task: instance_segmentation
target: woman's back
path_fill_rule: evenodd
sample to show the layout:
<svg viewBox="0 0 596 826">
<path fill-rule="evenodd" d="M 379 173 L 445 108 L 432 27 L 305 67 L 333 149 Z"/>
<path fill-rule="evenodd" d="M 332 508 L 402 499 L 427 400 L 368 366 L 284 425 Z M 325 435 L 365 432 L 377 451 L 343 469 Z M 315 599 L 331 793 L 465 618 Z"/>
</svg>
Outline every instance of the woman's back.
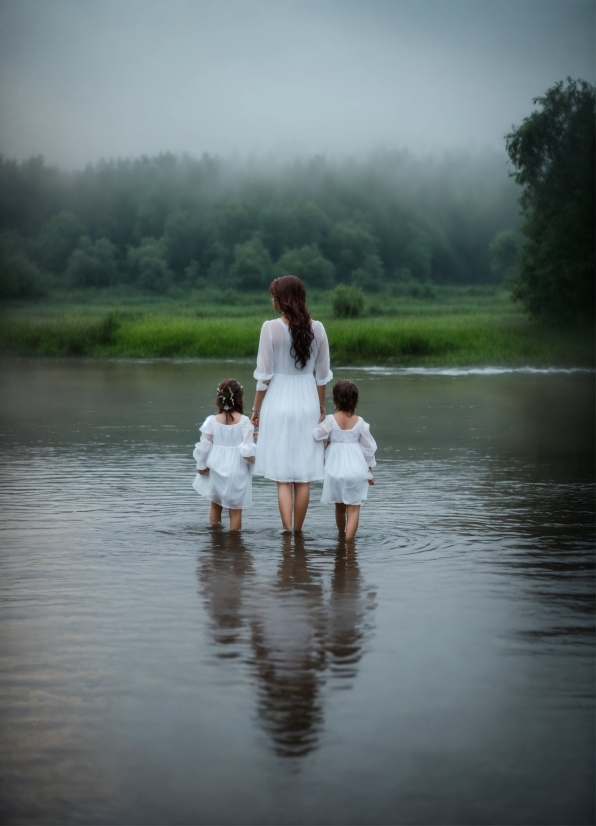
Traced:
<svg viewBox="0 0 596 826">
<path fill-rule="evenodd" d="M 323 325 L 317 321 L 312 321 L 313 338 L 310 355 L 306 365 L 302 368 L 299 361 L 297 366 L 293 353 L 291 332 L 288 325 L 279 318 L 263 323 L 257 366 L 255 376 L 261 380 L 271 378 L 275 375 L 285 375 L 289 376 L 317 374 L 317 378 L 322 378 L 324 372 L 326 380 L 329 372 L 329 348 Z"/>
</svg>

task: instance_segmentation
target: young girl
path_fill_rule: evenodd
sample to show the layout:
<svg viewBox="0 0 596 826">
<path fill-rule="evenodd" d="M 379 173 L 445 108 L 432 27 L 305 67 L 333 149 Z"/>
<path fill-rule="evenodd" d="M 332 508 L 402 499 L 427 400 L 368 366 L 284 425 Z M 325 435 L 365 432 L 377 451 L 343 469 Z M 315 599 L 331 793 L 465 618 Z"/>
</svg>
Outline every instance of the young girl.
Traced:
<svg viewBox="0 0 596 826">
<path fill-rule="evenodd" d="M 339 532 L 345 534 L 347 540 L 352 540 L 356 533 L 359 521 L 360 505 L 367 497 L 368 485 L 375 485 L 372 470 L 376 465 L 374 456 L 377 446 L 371 435 L 369 426 L 362 418 L 355 415 L 355 409 L 358 403 L 358 390 L 355 384 L 345 379 L 336 383 L 333 388 L 333 400 L 336 411 L 333 415 L 328 415 L 314 430 L 314 440 L 327 442 L 325 461 L 325 473 L 321 503 L 335 503 L 335 512 L 336 522 Z"/>
<path fill-rule="evenodd" d="M 197 463 L 197 474 L 193 486 L 199 494 L 211 500 L 210 525 L 215 526 L 221 523 L 223 506 L 229 509 L 230 530 L 240 530 L 242 522 L 242 509 L 252 504 L 252 475 L 256 449 L 254 438 L 254 427 L 243 413 L 243 387 L 234 379 L 226 379 L 219 384 L 215 401 L 219 411 L 216 415 L 208 416 L 201 428 L 201 441 L 196 444 L 193 455 Z"/>
</svg>

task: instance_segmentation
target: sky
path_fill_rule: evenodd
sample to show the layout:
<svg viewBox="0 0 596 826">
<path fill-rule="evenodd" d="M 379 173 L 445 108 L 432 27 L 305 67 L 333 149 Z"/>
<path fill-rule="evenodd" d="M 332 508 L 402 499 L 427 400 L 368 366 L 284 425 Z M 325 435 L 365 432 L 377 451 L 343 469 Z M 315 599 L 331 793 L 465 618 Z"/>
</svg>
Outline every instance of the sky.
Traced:
<svg viewBox="0 0 596 826">
<path fill-rule="evenodd" d="M 594 82 L 595 0 L 287 0 L 0 0 L 0 155 L 21 160 L 38 154 L 63 168 L 79 168 L 102 159 L 154 155 L 163 152 L 285 159 L 298 156 L 357 157 L 379 150 L 405 149 L 423 154 L 504 149 L 504 135 L 534 109 L 532 101 L 554 83 L 569 76 Z"/>
</svg>

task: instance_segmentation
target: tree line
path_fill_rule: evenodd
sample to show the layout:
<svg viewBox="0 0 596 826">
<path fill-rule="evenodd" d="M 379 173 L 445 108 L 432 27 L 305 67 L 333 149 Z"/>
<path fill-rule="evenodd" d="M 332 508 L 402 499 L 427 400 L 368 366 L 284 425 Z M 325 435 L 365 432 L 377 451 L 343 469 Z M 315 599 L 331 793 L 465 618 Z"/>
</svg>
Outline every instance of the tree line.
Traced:
<svg viewBox="0 0 596 826">
<path fill-rule="evenodd" d="M 0 296 L 4 298 L 34 296 L 48 289 L 94 289 L 125 284 L 144 291 L 167 293 L 173 289 L 230 288 L 242 291 L 264 290 L 274 276 L 292 272 L 312 288 L 326 289 L 345 283 L 373 293 L 410 284 L 482 284 L 499 282 L 512 264 L 507 246 L 519 225 L 518 190 L 508 176 L 504 156 L 489 153 L 479 156 L 463 154 L 423 159 L 405 151 L 380 153 L 365 160 L 336 162 L 319 157 L 290 163 L 226 160 L 204 155 L 201 159 L 165 154 L 156 157 L 102 162 L 74 172 L 59 170 L 36 157 L 21 163 L 0 156 Z"/>
</svg>

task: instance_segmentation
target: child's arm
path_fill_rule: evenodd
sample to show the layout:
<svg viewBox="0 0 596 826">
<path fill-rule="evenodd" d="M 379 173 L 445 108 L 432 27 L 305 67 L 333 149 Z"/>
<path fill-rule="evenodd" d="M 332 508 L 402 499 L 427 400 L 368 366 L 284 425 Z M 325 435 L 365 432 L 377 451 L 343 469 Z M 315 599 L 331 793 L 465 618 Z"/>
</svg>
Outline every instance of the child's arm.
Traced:
<svg viewBox="0 0 596 826">
<path fill-rule="evenodd" d="M 366 462 L 369 468 L 369 485 L 374 485 L 375 481 L 372 472 L 372 468 L 376 466 L 375 453 L 377 449 L 377 445 L 370 433 L 370 426 L 362 419 L 362 425 L 359 437 L 359 443 Z"/>
<path fill-rule="evenodd" d="M 314 429 L 313 436 L 316 441 L 323 441 L 328 443 L 331 429 L 333 425 L 333 416 L 329 415 L 324 418 Z"/>
<path fill-rule="evenodd" d="M 200 442 L 196 443 L 195 448 L 193 452 L 193 456 L 197 464 L 197 472 L 202 475 L 206 474 L 209 470 L 207 464 L 207 458 L 212 446 L 213 440 L 213 416 L 209 416 L 200 429 L 201 433 L 201 438 Z"/>
<path fill-rule="evenodd" d="M 243 440 L 240 446 L 240 451 L 245 460 L 251 464 L 254 464 L 256 455 L 256 445 L 254 437 L 254 426 L 250 421 L 246 420 L 243 429 Z"/>
</svg>

